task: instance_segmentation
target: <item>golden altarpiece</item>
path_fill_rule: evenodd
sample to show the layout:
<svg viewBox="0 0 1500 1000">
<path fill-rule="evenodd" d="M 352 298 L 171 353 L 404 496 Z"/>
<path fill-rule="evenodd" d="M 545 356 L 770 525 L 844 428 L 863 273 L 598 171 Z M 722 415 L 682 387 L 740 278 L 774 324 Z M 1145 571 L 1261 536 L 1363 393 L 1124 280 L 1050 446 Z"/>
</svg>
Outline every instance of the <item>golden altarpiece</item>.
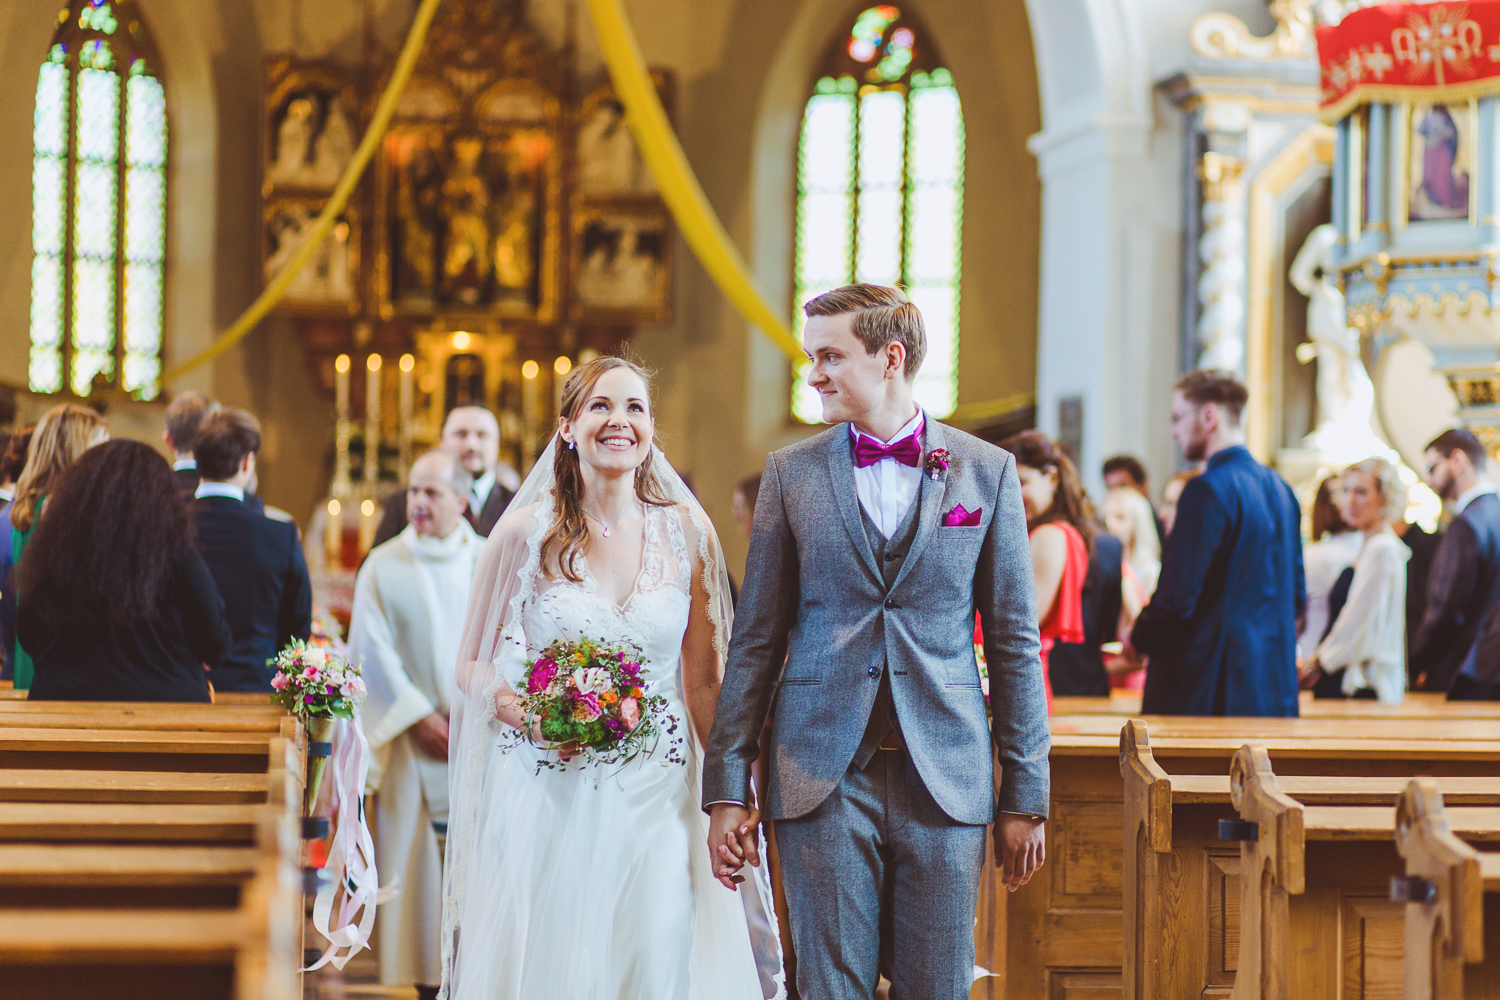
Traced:
<svg viewBox="0 0 1500 1000">
<path fill-rule="evenodd" d="M 395 116 L 345 213 L 293 283 L 278 310 L 295 324 L 324 386 L 335 394 L 337 410 L 331 495 L 310 536 L 323 539 L 328 568 L 356 566 L 373 536 L 382 500 L 402 482 L 413 454 L 436 443 L 444 416 L 455 406 L 478 402 L 500 417 L 503 461 L 523 474 L 546 441 L 563 375 L 579 360 L 620 347 L 636 324 L 666 322 L 670 301 L 669 220 L 606 76 L 580 81 L 571 36 L 555 49 L 529 27 L 520 4 L 502 0 L 448 0 L 440 10 Z M 392 70 L 394 57 L 372 61 L 360 75 L 328 63 L 276 56 L 266 60 L 263 183 L 263 273 L 268 281 L 301 245 L 350 158 Z M 670 108 L 670 76 L 652 72 Z"/>
</svg>

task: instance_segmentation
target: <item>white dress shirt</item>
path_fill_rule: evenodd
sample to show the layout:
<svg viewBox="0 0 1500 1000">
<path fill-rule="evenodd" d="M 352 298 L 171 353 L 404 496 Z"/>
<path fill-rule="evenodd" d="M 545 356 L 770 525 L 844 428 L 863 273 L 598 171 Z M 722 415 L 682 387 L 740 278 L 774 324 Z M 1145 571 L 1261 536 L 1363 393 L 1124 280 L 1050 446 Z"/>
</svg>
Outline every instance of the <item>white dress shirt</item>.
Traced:
<svg viewBox="0 0 1500 1000">
<path fill-rule="evenodd" d="M 922 472 L 921 462 L 915 468 L 888 457 L 861 469 L 855 464 L 854 475 L 860 504 L 882 535 L 889 540 L 900 524 L 918 491 Z M 887 446 L 918 433 L 923 425 L 924 415 L 920 408 L 916 415 L 888 441 L 881 443 Z M 856 443 L 861 434 L 850 424 L 851 437 Z"/>
<path fill-rule="evenodd" d="M 1480 482 L 1459 496 L 1454 505 L 1456 515 L 1462 514 L 1470 503 L 1481 495 L 1497 493 L 1497 488 L 1495 484 L 1487 482 Z"/>
<path fill-rule="evenodd" d="M 1407 680 L 1405 626 L 1406 564 L 1412 552 L 1388 529 L 1366 539 L 1354 565 L 1354 576 L 1345 606 L 1316 651 L 1322 668 L 1331 672 L 1346 667 L 1341 689 L 1347 696 L 1363 688 L 1374 688 L 1381 703 L 1398 705 L 1403 699 Z"/>
<path fill-rule="evenodd" d="M 172 467 L 174 471 L 196 470 L 197 466 L 196 460 L 192 458 L 175 460 Z"/>
<path fill-rule="evenodd" d="M 201 498 L 210 496 L 225 497 L 243 501 L 245 497 L 244 489 L 227 482 L 201 481 L 195 492 L 195 498 Z"/>
<path fill-rule="evenodd" d="M 472 482 L 469 498 L 470 511 L 474 517 L 478 518 L 496 482 L 496 476 L 493 469 Z"/>
</svg>

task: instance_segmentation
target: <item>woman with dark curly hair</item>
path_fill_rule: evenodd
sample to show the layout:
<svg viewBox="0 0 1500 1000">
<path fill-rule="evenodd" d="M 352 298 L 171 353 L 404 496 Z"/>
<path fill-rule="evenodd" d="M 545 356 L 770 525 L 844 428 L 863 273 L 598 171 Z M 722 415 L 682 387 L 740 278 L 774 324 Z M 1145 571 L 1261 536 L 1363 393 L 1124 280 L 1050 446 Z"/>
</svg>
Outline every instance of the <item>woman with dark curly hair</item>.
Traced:
<svg viewBox="0 0 1500 1000">
<path fill-rule="evenodd" d="M 1054 643 L 1082 643 L 1085 638 L 1081 600 L 1097 521 L 1095 512 L 1072 461 L 1056 441 L 1039 430 L 1027 430 L 1009 438 L 1000 445 L 1014 454 L 1026 514 L 1037 594 L 1037 610 L 1041 639 L 1041 658 L 1050 710 L 1052 692 L 1048 668 L 1049 653 Z"/>
<path fill-rule="evenodd" d="M 217 666 L 229 648 L 230 635 L 214 580 L 191 544 L 191 518 L 167 462 L 150 446 L 122 438 L 85 451 L 56 482 L 18 570 L 20 600 L 17 628 L 22 646 L 32 653 L 36 671 L 29 697 L 36 700 L 155 701 L 210 701 L 205 667 Z"/>
</svg>

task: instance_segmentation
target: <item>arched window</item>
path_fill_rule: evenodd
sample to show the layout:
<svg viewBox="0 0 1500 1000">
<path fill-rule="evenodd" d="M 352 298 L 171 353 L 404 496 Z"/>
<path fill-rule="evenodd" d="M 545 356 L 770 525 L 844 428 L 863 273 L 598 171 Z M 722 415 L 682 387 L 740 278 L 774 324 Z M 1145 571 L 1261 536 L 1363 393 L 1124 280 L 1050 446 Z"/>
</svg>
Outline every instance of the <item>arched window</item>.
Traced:
<svg viewBox="0 0 1500 1000">
<path fill-rule="evenodd" d="M 949 415 L 956 405 L 964 140 L 961 106 L 950 72 L 942 67 L 928 36 L 908 13 L 893 5 L 879 5 L 859 12 L 849 33 L 832 45 L 805 110 L 799 145 L 795 267 L 795 320 L 800 337 L 805 301 L 832 288 L 855 281 L 905 286 L 925 318 L 929 351 L 913 390 L 918 403 L 937 418 Z M 799 378 L 792 400 L 793 415 L 810 424 L 822 420 L 818 395 Z"/>
<path fill-rule="evenodd" d="M 145 400 L 156 396 L 161 362 L 167 135 L 166 105 L 157 53 L 133 0 L 74 0 L 62 11 L 38 79 L 34 120 L 33 203 L 33 251 L 29 381 L 32 391 L 88 394 L 96 376 Z"/>
</svg>

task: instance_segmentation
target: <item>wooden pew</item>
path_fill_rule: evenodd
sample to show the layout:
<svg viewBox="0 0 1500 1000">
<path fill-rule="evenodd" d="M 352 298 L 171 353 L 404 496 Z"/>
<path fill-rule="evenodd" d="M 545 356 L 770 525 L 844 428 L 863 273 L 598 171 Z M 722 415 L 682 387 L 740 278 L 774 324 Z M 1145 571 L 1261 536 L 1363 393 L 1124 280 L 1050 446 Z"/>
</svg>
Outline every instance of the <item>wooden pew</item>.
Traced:
<svg viewBox="0 0 1500 1000">
<path fill-rule="evenodd" d="M 1366 996 L 1403 979 L 1404 928 L 1400 908 L 1388 899 L 1390 879 L 1403 871 L 1393 840 L 1396 824 L 1396 805 L 1302 805 L 1282 791 L 1264 747 L 1246 745 L 1236 754 L 1231 767 L 1231 795 L 1240 819 L 1248 826 L 1230 834 L 1241 837 L 1239 955 L 1234 991 L 1235 1000 L 1268 1000 L 1307 996 Z M 1467 842 L 1500 843 L 1500 807 L 1453 807 L 1445 813 L 1451 832 Z"/>
<path fill-rule="evenodd" d="M 1239 913 L 1238 850 L 1218 839 L 1218 820 L 1234 816 L 1229 775 L 1168 774 L 1155 760 L 1141 719 L 1126 724 L 1120 735 L 1120 766 L 1124 783 L 1123 911 L 1124 915 L 1123 993 L 1131 998 L 1197 996 L 1227 988 L 1233 982 Z M 1330 776 L 1308 775 L 1281 778 L 1281 790 L 1302 805 L 1376 805 L 1393 803 L 1410 780 L 1404 777 Z M 1500 806 L 1500 780 L 1483 777 L 1436 778 L 1455 804 Z"/>
<path fill-rule="evenodd" d="M 1405 903 L 1404 997 L 1408 1000 L 1447 1000 L 1451 998 L 1490 999 L 1500 994 L 1500 853 L 1479 853 L 1452 831 L 1441 788 L 1430 779 L 1413 779 L 1398 802 L 1395 838 L 1397 849 L 1405 860 L 1405 878 L 1392 881 L 1392 900 Z"/>
<path fill-rule="evenodd" d="M 1120 719 L 1115 717 L 1113 733 L 1054 731 L 1051 757 L 1052 789 L 1046 865 L 1029 884 L 1013 894 L 995 890 L 993 866 L 987 866 L 981 888 L 976 963 L 1003 977 L 976 985 L 975 995 L 1010 1000 L 1078 1000 L 1122 995 L 1122 928 L 1124 789 L 1120 765 Z M 1246 740 L 1231 735 L 1243 724 L 1269 721 L 1292 723 L 1282 735 L 1259 740 L 1273 753 L 1279 774 L 1409 777 L 1422 775 L 1489 776 L 1500 772 L 1500 739 L 1437 739 L 1441 726 L 1428 726 L 1427 738 L 1364 738 L 1363 721 L 1331 719 L 1277 720 L 1222 719 L 1220 735 L 1204 735 L 1203 720 L 1149 719 L 1151 745 L 1157 762 L 1171 775 L 1227 775 L 1233 754 Z M 1226 894 L 1237 889 L 1238 850 L 1235 844 L 1220 844 L 1173 868 L 1166 886 L 1173 905 L 1223 908 Z M 1223 952 L 1231 966 L 1225 973 L 1222 962 L 1205 996 L 1228 996 L 1233 974 L 1234 941 Z"/>
<path fill-rule="evenodd" d="M 0 810 L 0 976 L 6 998 L 71 996 L 223 998 L 238 1000 L 292 1000 L 300 996 L 300 896 L 298 818 L 301 798 L 297 746 L 278 735 L 267 744 L 267 772 L 248 790 L 261 801 L 230 804 L 162 804 L 150 801 L 159 785 L 131 786 L 131 774 L 113 774 L 129 799 L 146 794 L 147 803 L 110 801 L 80 805 L 66 801 L 16 802 Z M 43 789 L 50 796 L 60 791 L 60 781 Z M 218 776 L 241 781 L 251 775 Z M 104 782 L 106 795 L 118 790 Z"/>
<path fill-rule="evenodd" d="M 1309 692 L 1304 692 L 1299 702 L 1300 716 L 1305 719 L 1412 718 L 1445 718 L 1500 719 L 1500 702 L 1448 702 L 1443 694 L 1428 692 L 1408 692 L 1401 703 L 1393 705 L 1362 699 L 1314 699 Z M 1059 696 L 1053 699 L 1053 718 L 1083 715 L 1105 715 L 1136 717 L 1142 715 L 1140 696 L 1116 694 L 1109 697 Z"/>
<path fill-rule="evenodd" d="M 197 729 L 185 731 L 165 729 L 0 727 L 0 769 L 46 769 L 196 771 L 254 773 L 265 772 L 269 745 L 276 739 L 302 740 L 299 724 L 289 717 L 279 720 L 276 729 L 247 732 Z"/>
</svg>

